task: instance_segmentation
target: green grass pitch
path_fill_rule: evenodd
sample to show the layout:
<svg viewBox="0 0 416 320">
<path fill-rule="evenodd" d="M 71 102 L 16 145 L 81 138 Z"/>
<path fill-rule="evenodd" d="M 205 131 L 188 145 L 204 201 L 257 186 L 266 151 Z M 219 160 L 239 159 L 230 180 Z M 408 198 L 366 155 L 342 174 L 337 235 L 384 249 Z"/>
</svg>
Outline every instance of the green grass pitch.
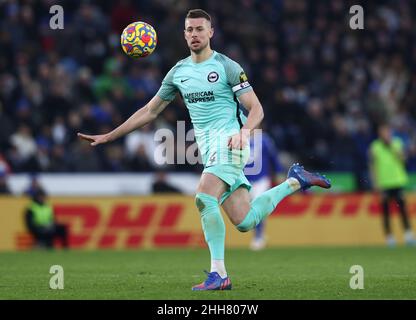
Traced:
<svg viewBox="0 0 416 320">
<path fill-rule="evenodd" d="M 416 299 L 416 248 L 401 247 L 395 248 L 373 247 L 310 247 L 308 248 L 277 248 L 256 252 L 243 249 L 226 249 L 226 265 L 233 284 L 233 291 L 191 292 L 191 286 L 204 280 L 203 268 L 209 268 L 209 254 L 207 249 L 178 249 L 123 251 L 41 251 L 0 253 L 0 299 L 161 299 L 165 300 L 190 299 L 265 299 L 269 300 L 288 299 Z M 61 265 L 64 270 L 64 290 L 53 290 L 49 288 L 50 275 L 49 270 L 52 265 Z M 364 269 L 364 289 L 352 290 L 349 285 L 352 276 L 349 272 L 352 265 L 361 265 Z"/>
</svg>

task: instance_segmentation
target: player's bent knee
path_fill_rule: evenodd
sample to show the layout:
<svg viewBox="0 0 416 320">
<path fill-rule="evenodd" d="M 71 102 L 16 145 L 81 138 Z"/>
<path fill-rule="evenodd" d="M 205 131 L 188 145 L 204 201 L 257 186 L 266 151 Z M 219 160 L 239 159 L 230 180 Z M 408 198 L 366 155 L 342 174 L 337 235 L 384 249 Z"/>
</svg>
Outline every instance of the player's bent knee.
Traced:
<svg viewBox="0 0 416 320">
<path fill-rule="evenodd" d="M 207 209 L 211 207 L 218 206 L 218 201 L 215 197 L 205 193 L 197 193 L 195 197 L 195 203 L 197 207 L 199 212 L 202 214 Z"/>
<path fill-rule="evenodd" d="M 242 227 L 238 225 L 236 227 L 238 231 L 245 233 L 246 232 L 250 231 L 251 229 L 246 227 Z"/>
<path fill-rule="evenodd" d="M 251 230 L 255 227 L 255 224 L 253 222 L 247 221 L 245 218 L 240 224 L 236 225 L 237 230 L 241 232 L 247 232 Z"/>
</svg>

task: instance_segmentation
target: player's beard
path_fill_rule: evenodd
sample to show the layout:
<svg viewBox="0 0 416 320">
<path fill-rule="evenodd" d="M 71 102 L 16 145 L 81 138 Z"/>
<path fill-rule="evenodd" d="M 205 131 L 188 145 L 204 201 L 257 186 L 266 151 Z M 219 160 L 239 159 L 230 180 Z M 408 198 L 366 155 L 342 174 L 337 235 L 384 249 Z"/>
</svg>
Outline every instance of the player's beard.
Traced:
<svg viewBox="0 0 416 320">
<path fill-rule="evenodd" d="M 189 46 L 190 50 L 196 54 L 200 54 L 203 50 L 207 48 L 208 45 L 208 41 L 204 46 L 200 46 L 199 48 L 194 50 L 193 48 L 192 50 L 192 45 Z"/>
</svg>

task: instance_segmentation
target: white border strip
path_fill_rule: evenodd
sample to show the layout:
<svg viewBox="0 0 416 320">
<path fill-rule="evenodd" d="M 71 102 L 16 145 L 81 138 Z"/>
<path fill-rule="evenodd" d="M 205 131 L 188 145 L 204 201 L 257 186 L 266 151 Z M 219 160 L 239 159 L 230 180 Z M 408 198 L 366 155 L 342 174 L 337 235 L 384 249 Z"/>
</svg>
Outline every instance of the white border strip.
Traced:
<svg viewBox="0 0 416 320">
<path fill-rule="evenodd" d="M 250 85 L 248 81 L 246 81 L 244 82 L 234 86 L 233 88 L 232 86 L 232 90 L 234 93 L 240 90 L 250 87 Z"/>
</svg>

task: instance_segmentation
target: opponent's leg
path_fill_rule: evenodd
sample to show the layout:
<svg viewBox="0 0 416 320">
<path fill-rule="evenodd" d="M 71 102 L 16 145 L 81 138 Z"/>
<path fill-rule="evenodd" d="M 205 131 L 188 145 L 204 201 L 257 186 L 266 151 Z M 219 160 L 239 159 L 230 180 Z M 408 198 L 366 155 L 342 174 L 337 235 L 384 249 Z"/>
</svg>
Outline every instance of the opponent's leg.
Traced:
<svg viewBox="0 0 416 320">
<path fill-rule="evenodd" d="M 262 220 L 254 229 L 254 233 L 250 245 L 250 249 L 257 251 L 257 250 L 261 250 L 266 247 L 265 226 L 265 220 Z M 271 188 L 271 179 L 268 177 L 264 177 L 252 183 L 252 187 L 250 191 L 250 197 L 252 201 L 257 197 Z"/>
<path fill-rule="evenodd" d="M 264 249 L 266 246 L 266 242 L 265 233 L 264 228 L 265 230 L 265 220 L 262 220 L 254 229 L 254 236 L 250 244 L 250 249 L 256 251 Z"/>
</svg>

